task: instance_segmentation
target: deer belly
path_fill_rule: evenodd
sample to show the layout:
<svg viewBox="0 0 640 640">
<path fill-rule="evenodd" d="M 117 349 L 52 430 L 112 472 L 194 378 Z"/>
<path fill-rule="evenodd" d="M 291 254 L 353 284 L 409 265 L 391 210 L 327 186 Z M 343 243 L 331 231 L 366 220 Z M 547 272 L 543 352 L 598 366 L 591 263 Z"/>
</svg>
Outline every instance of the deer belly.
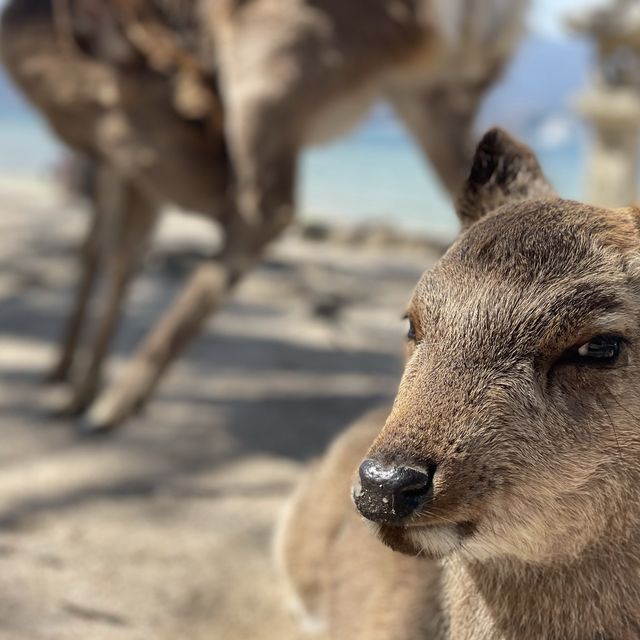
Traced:
<svg viewBox="0 0 640 640">
<path fill-rule="evenodd" d="M 349 132 L 365 118 L 371 109 L 379 95 L 379 88 L 369 86 L 331 101 L 321 107 L 312 120 L 309 127 L 305 133 L 305 144 L 320 144 L 341 136 Z"/>
</svg>

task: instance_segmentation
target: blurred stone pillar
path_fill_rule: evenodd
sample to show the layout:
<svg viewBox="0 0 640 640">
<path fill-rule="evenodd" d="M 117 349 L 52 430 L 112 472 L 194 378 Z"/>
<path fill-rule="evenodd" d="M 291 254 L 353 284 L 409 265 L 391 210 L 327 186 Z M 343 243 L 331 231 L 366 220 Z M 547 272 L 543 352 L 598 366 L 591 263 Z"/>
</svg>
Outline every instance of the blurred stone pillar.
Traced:
<svg viewBox="0 0 640 640">
<path fill-rule="evenodd" d="M 640 118 L 640 96 L 636 90 L 621 88 L 595 88 L 583 96 L 577 104 L 582 115 L 590 124 L 593 138 L 587 161 L 587 172 L 586 195 L 587 201 L 595 205 L 611 207 L 627 206 L 637 201 L 637 180 L 639 168 Z"/>
<path fill-rule="evenodd" d="M 571 18 L 568 23 L 572 29 L 586 36 L 593 42 L 597 56 L 595 61 L 592 87 L 579 100 L 579 110 L 591 126 L 593 140 L 588 159 L 587 188 L 587 197 L 590 203 L 606 206 L 626 206 L 637 201 L 637 184 L 639 164 L 640 94 L 640 0 L 611 0 L 609 3 Z"/>
</svg>

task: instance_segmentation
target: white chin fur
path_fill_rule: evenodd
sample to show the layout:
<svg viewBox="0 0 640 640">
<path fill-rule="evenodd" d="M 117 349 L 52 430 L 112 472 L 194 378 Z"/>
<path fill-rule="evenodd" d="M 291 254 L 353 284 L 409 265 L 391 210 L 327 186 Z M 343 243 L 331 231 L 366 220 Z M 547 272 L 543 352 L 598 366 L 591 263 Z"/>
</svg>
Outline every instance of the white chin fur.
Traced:
<svg viewBox="0 0 640 640">
<path fill-rule="evenodd" d="M 454 528 L 449 526 L 430 526 L 426 527 L 416 527 L 408 528 L 406 532 L 407 536 L 417 548 L 420 548 L 427 556 L 435 558 L 441 558 L 450 554 L 459 548 L 461 544 L 461 538 Z"/>
</svg>

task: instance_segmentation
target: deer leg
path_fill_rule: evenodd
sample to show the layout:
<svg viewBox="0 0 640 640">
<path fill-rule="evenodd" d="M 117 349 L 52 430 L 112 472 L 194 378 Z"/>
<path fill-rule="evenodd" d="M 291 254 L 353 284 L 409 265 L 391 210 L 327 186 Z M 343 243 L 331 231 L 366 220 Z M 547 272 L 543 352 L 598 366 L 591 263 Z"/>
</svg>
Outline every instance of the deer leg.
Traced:
<svg viewBox="0 0 640 640">
<path fill-rule="evenodd" d="M 72 311 L 67 321 L 56 363 L 45 379 L 49 383 L 62 383 L 68 381 L 74 362 L 77 349 L 86 317 L 91 295 L 97 276 L 100 258 L 99 253 L 99 238 L 101 222 L 101 211 L 94 192 L 92 195 L 91 216 L 85 238 L 80 250 L 80 278 L 76 291 Z"/>
<path fill-rule="evenodd" d="M 242 123 L 234 123 L 228 139 L 235 175 L 235 206 L 224 225 L 225 243 L 220 255 L 197 268 L 171 307 L 140 346 L 118 380 L 101 395 L 92 406 L 82 426 L 85 431 L 102 431 L 115 427 L 143 406 L 171 364 L 202 329 L 210 315 L 221 307 L 237 283 L 259 259 L 264 248 L 290 221 L 293 208 L 293 190 L 296 154 L 293 145 L 266 143 L 265 136 L 272 137 L 271 114 L 259 104 L 253 104 L 252 118 L 243 117 L 239 110 L 230 119 L 243 118 Z"/>
<path fill-rule="evenodd" d="M 106 291 L 98 312 L 98 323 L 88 345 L 87 361 L 79 369 L 77 380 L 73 387 L 71 400 L 65 412 L 75 414 L 83 411 L 94 398 L 99 386 L 103 365 L 120 318 L 123 301 L 128 287 L 146 245 L 147 240 L 157 218 L 157 209 L 131 185 L 120 185 L 122 189 L 113 193 L 116 198 L 105 234 L 107 245 L 104 249 L 106 263 Z M 122 199 L 117 203 L 118 194 Z"/>
</svg>

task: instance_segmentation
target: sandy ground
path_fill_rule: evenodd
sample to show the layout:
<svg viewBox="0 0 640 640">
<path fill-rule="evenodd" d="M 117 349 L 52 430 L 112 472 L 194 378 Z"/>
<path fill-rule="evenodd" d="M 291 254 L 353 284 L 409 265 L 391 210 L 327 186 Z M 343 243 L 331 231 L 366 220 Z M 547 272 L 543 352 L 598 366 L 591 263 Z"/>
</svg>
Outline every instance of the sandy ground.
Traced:
<svg viewBox="0 0 640 640">
<path fill-rule="evenodd" d="M 105 639 L 272 640 L 299 637 L 284 611 L 270 554 L 272 530 L 280 509 L 308 460 L 320 453 L 333 435 L 366 409 L 390 398 L 398 381 L 403 327 L 400 317 L 413 285 L 435 254 L 423 248 L 354 247 L 334 242 L 312 242 L 292 233 L 279 244 L 173 370 L 146 412 L 110 437 L 87 441 L 75 435 L 73 421 L 50 420 L 43 409 L 46 396 L 40 379 L 51 360 L 76 276 L 73 250 L 85 222 L 84 215 L 45 186 L 0 179 L 0 477 L 0 639 Z M 209 250 L 213 237 L 208 228 L 186 218 L 172 218 L 164 225 L 144 273 L 135 284 L 109 373 L 114 376 L 127 353 L 166 307 L 198 255 Z M 346 301 L 337 319 L 328 320 L 313 311 L 327 300 Z"/>
</svg>

